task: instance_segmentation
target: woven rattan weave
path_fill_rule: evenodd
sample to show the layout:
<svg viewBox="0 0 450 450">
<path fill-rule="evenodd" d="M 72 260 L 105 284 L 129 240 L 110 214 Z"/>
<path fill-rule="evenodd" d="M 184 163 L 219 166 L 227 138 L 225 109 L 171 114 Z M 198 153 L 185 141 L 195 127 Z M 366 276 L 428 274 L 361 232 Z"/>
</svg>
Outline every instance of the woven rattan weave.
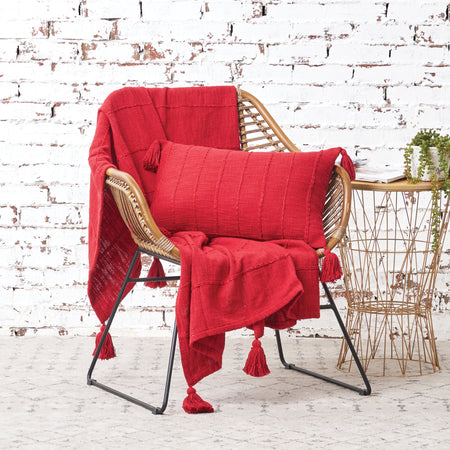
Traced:
<svg viewBox="0 0 450 450">
<path fill-rule="evenodd" d="M 442 247 L 450 216 L 449 199 L 441 196 L 440 206 L 441 224 L 438 249 L 433 251 L 430 221 L 432 213 L 431 192 L 431 182 L 411 184 L 405 180 L 387 184 L 352 181 L 353 193 L 353 205 L 346 238 L 340 244 L 348 304 L 347 326 L 366 372 L 374 376 L 415 376 L 433 373 L 440 369 L 432 320 L 432 306 Z M 354 362 L 344 341 L 337 366 L 342 370 L 351 371 Z"/>
</svg>

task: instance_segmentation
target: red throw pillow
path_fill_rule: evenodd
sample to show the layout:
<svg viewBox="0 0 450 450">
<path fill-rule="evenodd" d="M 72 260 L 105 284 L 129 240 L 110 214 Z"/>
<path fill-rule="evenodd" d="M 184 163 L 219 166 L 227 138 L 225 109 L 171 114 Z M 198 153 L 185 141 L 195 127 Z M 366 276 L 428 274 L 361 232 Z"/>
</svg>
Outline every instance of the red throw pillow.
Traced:
<svg viewBox="0 0 450 450">
<path fill-rule="evenodd" d="M 210 237 L 227 236 L 260 240 L 297 239 L 303 240 L 316 249 L 326 245 L 322 221 L 323 207 L 331 173 L 336 160 L 342 149 L 337 148 L 316 152 L 290 153 L 253 153 L 179 144 L 167 141 L 160 141 L 160 158 L 153 201 L 150 208 L 155 221 L 159 226 L 172 232 L 183 231 L 201 231 Z M 145 159 L 155 158 L 150 153 Z M 154 142 L 151 149 L 159 146 Z"/>
</svg>

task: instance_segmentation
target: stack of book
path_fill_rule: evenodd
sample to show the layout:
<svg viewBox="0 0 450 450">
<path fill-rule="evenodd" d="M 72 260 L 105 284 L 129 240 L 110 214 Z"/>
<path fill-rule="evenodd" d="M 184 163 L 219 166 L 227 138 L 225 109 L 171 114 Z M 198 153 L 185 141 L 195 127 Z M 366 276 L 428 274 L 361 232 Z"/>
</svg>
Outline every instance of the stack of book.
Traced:
<svg viewBox="0 0 450 450">
<path fill-rule="evenodd" d="M 379 165 L 378 166 L 372 165 L 369 167 L 367 164 L 367 159 L 354 159 L 355 172 L 355 176 L 357 181 L 373 182 L 384 183 L 389 183 L 406 178 L 404 172 L 404 168 L 400 167 L 387 165 L 383 166 Z"/>
</svg>

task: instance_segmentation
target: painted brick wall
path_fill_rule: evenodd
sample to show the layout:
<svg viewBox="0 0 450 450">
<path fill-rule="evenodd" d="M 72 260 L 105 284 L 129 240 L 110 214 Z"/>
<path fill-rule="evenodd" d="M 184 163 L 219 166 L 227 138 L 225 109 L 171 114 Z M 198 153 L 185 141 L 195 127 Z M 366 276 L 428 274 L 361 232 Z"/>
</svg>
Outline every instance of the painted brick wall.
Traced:
<svg viewBox="0 0 450 450">
<path fill-rule="evenodd" d="M 312 150 L 338 145 L 375 160 L 401 160 L 400 150 L 420 127 L 434 127 L 449 133 L 450 93 L 450 22 L 448 1 L 296 0 L 209 0 L 19 0 L 0 3 L 0 294 L 0 334 L 91 333 L 98 324 L 86 298 L 88 202 L 88 149 L 94 133 L 97 109 L 109 92 L 126 85 L 171 86 L 230 84 L 241 86 L 259 97 L 300 148 Z M 146 334 L 165 333 L 173 324 L 173 291 L 149 291 L 130 294 L 117 319 L 116 330 Z M 450 317 L 450 248 L 447 238 L 435 304 L 438 333 L 445 334 Z M 309 334 L 308 324 L 302 324 L 303 333 Z M 332 333 L 325 324 L 324 334 Z"/>
</svg>

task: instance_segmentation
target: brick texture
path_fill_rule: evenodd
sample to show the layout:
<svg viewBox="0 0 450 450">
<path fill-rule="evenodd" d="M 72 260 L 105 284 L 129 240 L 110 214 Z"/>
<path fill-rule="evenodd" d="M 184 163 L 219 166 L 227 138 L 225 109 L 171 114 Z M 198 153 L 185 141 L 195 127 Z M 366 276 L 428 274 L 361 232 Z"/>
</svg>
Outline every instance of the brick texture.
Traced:
<svg viewBox="0 0 450 450">
<path fill-rule="evenodd" d="M 316 0 L 163 0 L 25 0 L 0 3 L 0 296 L 0 334 L 34 332 L 91 334 L 97 324 L 86 297 L 87 260 L 88 192 L 89 171 L 86 159 L 96 124 L 96 111 L 108 93 L 123 86 L 174 86 L 228 84 L 240 86 L 259 97 L 302 150 L 312 150 L 339 145 L 353 153 L 379 160 L 401 160 L 401 149 L 421 127 L 433 127 L 449 134 L 450 90 L 450 6 L 447 0 L 408 1 Z M 136 289 L 123 306 L 125 313 L 118 316 L 116 329 L 129 330 L 132 324 L 137 334 L 165 334 L 173 324 L 174 290 L 155 291 Z M 450 321 L 450 245 L 446 240 L 434 308 Z M 447 326 L 435 332 L 445 334 Z"/>
</svg>

